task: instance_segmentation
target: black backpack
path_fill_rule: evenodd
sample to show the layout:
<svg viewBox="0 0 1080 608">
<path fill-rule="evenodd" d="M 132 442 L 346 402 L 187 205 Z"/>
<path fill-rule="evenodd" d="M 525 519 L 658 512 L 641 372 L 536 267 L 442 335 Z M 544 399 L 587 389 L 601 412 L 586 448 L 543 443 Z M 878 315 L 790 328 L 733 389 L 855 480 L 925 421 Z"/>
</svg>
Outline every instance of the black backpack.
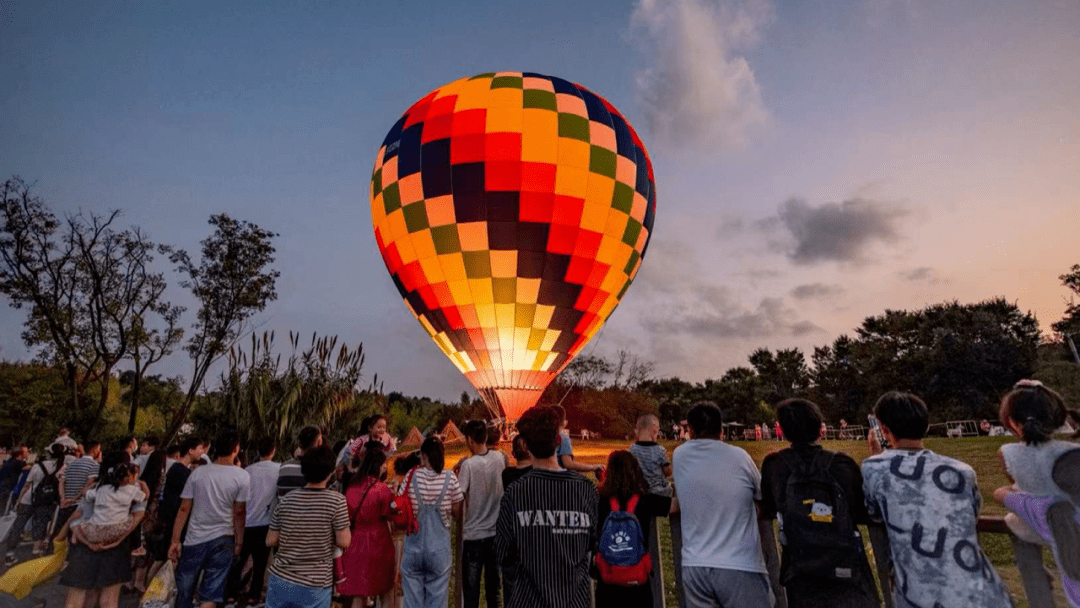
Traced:
<svg viewBox="0 0 1080 608">
<path fill-rule="evenodd" d="M 798 576 L 811 576 L 846 581 L 854 581 L 859 573 L 858 565 L 862 550 L 861 541 L 851 516 L 843 490 L 829 472 L 835 453 L 820 450 L 810 462 L 806 464 L 794 450 L 788 449 L 779 453 L 791 470 L 786 486 L 785 496 L 779 507 L 784 543 L 784 558 L 781 570 L 781 583 L 786 584 Z"/>
<path fill-rule="evenodd" d="M 36 485 L 33 489 L 31 497 L 31 506 L 36 508 L 56 505 L 60 503 L 59 488 L 59 482 L 54 472 L 50 473 L 46 468 L 44 464 L 39 462 L 38 465 L 41 469 L 44 475 L 43 480 Z"/>
</svg>

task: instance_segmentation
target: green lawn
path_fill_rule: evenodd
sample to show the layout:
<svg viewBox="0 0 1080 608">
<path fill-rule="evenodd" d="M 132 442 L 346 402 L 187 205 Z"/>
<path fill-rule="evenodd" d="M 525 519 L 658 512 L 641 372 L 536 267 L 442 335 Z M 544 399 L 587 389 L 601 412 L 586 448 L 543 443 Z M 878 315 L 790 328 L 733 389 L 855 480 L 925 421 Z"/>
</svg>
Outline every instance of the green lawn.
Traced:
<svg viewBox="0 0 1080 608">
<path fill-rule="evenodd" d="M 998 447 L 1014 439 L 1007 437 L 958 439 L 932 438 L 925 442 L 929 449 L 967 463 L 975 469 L 983 501 L 983 514 L 1003 515 L 1006 511 L 994 502 L 992 496 L 994 489 L 1008 483 L 997 456 Z M 1010 587 L 1019 608 L 1027 607 L 1011 544 L 1006 536 L 998 534 L 981 534 L 980 542 L 985 552 Z M 629 442 L 604 440 L 590 441 L 574 440 L 575 457 L 581 462 L 604 464 L 610 451 L 627 448 Z M 864 441 L 827 441 L 822 443 L 826 449 L 846 453 L 859 463 L 870 454 Z M 759 466 L 765 455 L 788 445 L 782 442 L 731 442 L 747 451 Z M 668 608 L 678 606 L 672 561 L 668 552 L 663 560 L 664 569 Z M 1043 557 L 1053 573 L 1058 606 L 1068 606 L 1060 592 L 1059 579 L 1050 552 L 1046 550 Z M 463 446 L 448 446 L 447 453 L 448 467 L 467 454 Z M 670 551 L 670 529 L 666 519 L 661 519 L 660 532 L 666 552 Z M 678 442 L 663 442 L 669 453 L 677 446 Z"/>
</svg>

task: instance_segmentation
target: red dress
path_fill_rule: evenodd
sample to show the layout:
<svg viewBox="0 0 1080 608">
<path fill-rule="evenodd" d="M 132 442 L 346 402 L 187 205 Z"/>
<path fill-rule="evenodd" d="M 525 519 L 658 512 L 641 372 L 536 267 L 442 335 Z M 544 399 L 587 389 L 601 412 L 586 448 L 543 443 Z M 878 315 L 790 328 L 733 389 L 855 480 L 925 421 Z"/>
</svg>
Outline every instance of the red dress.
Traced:
<svg viewBox="0 0 1080 608">
<path fill-rule="evenodd" d="M 352 527 L 352 539 L 342 558 L 346 578 L 345 582 L 337 586 L 337 594 L 352 596 L 379 596 L 393 588 L 396 571 L 394 547 L 388 520 L 392 495 L 390 488 L 385 484 L 369 478 L 363 482 L 349 487 L 345 493 Z M 360 506 L 361 498 L 372 483 L 364 501 Z"/>
</svg>

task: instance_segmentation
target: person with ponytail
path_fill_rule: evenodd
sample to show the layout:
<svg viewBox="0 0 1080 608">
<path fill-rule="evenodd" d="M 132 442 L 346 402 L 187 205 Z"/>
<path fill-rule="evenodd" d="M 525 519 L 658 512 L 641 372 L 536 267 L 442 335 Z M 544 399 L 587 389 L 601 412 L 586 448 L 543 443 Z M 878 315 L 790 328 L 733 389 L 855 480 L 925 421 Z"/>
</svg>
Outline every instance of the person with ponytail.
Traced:
<svg viewBox="0 0 1080 608">
<path fill-rule="evenodd" d="M 337 595 L 353 597 L 352 608 L 366 608 L 368 599 L 387 595 L 394 587 L 396 571 L 393 540 L 389 526 L 390 504 L 393 498 L 391 490 L 382 480 L 386 472 L 386 456 L 379 443 L 369 442 L 362 458 L 354 456 L 353 466 L 356 470 L 345 492 L 351 524 L 352 543 L 340 559 L 346 580 L 337 586 Z M 388 605 L 389 599 L 384 597 L 382 605 Z"/>
<path fill-rule="evenodd" d="M 1075 443 L 1053 439 L 1053 434 L 1064 426 L 1070 413 L 1062 396 L 1036 380 L 1020 380 L 1002 400 L 999 413 L 1001 423 L 1017 437 L 1019 441 L 1001 446 L 999 452 L 1005 471 L 1019 491 L 1034 495 L 1065 499 L 1069 496 L 1052 480 L 1052 472 L 1055 461 L 1064 453 L 1080 447 Z"/>
<path fill-rule="evenodd" d="M 91 545 L 108 545 L 121 540 L 132 531 L 134 517 L 132 506 L 146 502 L 147 497 L 137 481 L 138 466 L 131 463 L 122 463 L 105 470 L 96 487 L 88 491 L 85 496 L 86 503 L 93 506 L 91 515 L 83 521 L 74 523 L 71 528 L 76 542 L 84 542 Z"/>
<path fill-rule="evenodd" d="M 409 491 L 419 527 L 418 532 L 408 535 L 404 542 L 401 571 L 404 605 L 408 608 L 432 608 L 447 605 L 449 582 L 453 558 L 451 546 L 451 522 L 460 512 L 464 496 L 456 476 L 451 470 L 444 468 L 444 446 L 437 437 L 429 437 L 420 445 L 421 466 L 413 470 L 402 491 Z"/>
</svg>

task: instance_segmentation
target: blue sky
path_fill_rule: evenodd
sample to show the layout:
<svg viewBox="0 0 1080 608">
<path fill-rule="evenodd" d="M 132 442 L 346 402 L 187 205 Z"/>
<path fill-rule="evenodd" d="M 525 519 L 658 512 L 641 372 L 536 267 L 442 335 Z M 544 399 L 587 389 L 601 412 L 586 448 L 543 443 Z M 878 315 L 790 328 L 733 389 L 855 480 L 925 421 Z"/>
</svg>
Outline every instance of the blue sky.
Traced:
<svg viewBox="0 0 1080 608">
<path fill-rule="evenodd" d="M 882 0 L 822 3 L 704 0 L 589 1 L 583 2 L 229 2 L 145 3 L 5 2 L 0 17 L 0 173 L 22 175 L 57 211 L 124 209 L 124 222 L 143 226 L 156 240 L 196 250 L 210 214 L 224 211 L 278 232 L 279 297 L 258 320 L 263 328 L 335 334 L 368 347 L 367 367 L 393 390 L 452 399 L 468 386 L 401 304 L 377 252 L 370 225 L 368 181 L 377 146 L 402 111 L 430 90 L 464 75 L 497 70 L 527 70 L 563 76 L 606 96 L 639 129 L 655 163 L 659 196 L 655 235 L 635 284 L 588 352 L 609 355 L 624 347 L 657 364 L 659 371 L 695 380 L 719 376 L 758 346 L 807 348 L 826 343 L 884 308 L 911 308 L 948 299 L 974 301 L 999 294 L 1036 313 L 1044 326 L 1061 317 L 1066 293 L 1055 277 L 1080 260 L 1075 238 L 1080 215 L 1080 0 L 1045 2 Z M 0 309 L 0 357 L 23 358 L 20 310 Z M 189 375 L 188 362 L 181 355 L 160 365 L 160 373 Z"/>
</svg>

